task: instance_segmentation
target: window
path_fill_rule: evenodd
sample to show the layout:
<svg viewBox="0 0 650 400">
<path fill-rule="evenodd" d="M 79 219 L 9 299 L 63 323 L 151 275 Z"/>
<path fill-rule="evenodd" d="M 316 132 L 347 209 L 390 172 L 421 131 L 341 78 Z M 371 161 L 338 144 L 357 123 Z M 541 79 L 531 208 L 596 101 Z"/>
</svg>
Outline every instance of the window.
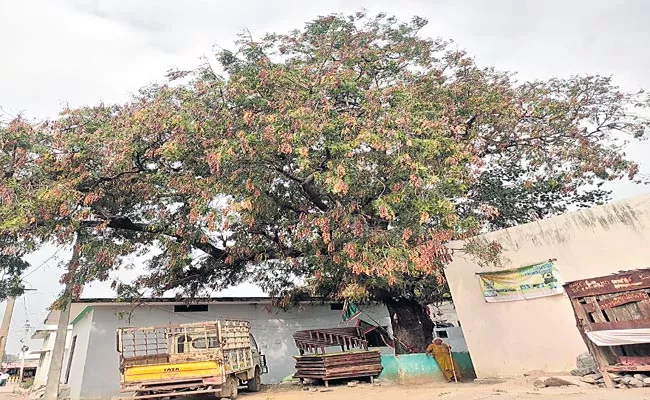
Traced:
<svg viewBox="0 0 650 400">
<path fill-rule="evenodd" d="M 208 305 L 206 304 L 192 304 L 188 305 L 175 305 L 174 308 L 174 312 L 207 312 L 208 310 Z"/>
<path fill-rule="evenodd" d="M 177 342 L 177 353 L 181 354 L 185 352 L 185 346 L 187 342 L 191 342 L 192 340 L 190 336 L 187 336 L 183 335 L 178 337 Z"/>
<path fill-rule="evenodd" d="M 254 351 L 258 350 L 258 347 L 256 342 L 252 334 L 248 336 L 250 336 L 250 341 L 251 347 Z"/>
<path fill-rule="evenodd" d="M 207 337 L 207 347 L 206 344 L 206 339 L 204 338 L 198 338 L 193 340 L 192 343 L 192 347 L 195 349 L 217 348 L 219 348 L 219 342 L 217 336 Z"/>
<path fill-rule="evenodd" d="M 435 333 L 437 338 L 448 338 L 448 332 L 445 330 L 437 330 Z"/>
<path fill-rule="evenodd" d="M 67 365 L 67 369 L 65 375 L 65 384 L 68 384 L 71 370 L 72 362 L 76 345 L 77 338 L 76 334 L 72 339 L 69 355 Z"/>
<path fill-rule="evenodd" d="M 333 311 L 342 311 L 344 306 L 344 304 L 342 303 L 330 303 L 330 310 Z"/>
</svg>

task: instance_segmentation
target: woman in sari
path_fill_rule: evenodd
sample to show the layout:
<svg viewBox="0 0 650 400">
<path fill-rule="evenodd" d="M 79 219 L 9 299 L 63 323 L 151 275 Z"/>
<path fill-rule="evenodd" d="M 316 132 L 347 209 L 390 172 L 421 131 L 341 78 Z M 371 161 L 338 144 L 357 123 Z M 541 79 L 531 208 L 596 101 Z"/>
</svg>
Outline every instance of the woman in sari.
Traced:
<svg viewBox="0 0 650 400">
<path fill-rule="evenodd" d="M 435 338 L 431 344 L 426 348 L 426 353 L 434 357 L 446 379 L 450 382 L 461 381 L 460 371 L 456 362 L 452 357 L 451 348 L 439 338 Z"/>
</svg>

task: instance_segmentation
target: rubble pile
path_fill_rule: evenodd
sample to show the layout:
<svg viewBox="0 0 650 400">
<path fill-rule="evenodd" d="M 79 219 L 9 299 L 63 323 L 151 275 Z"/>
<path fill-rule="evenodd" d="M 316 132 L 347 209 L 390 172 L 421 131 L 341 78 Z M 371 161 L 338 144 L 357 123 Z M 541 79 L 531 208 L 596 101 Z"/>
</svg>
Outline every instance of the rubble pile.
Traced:
<svg viewBox="0 0 650 400">
<path fill-rule="evenodd" d="M 632 387 L 650 387 L 650 376 L 643 374 L 638 373 L 634 374 L 625 374 L 625 375 L 610 373 L 610 376 L 615 383 L 617 388 Z"/>
<path fill-rule="evenodd" d="M 650 376 L 638 373 L 609 373 L 610 377 L 615 384 L 615 388 L 635 388 L 650 387 Z M 580 377 L 581 381 L 588 384 L 597 385 L 601 387 L 605 387 L 602 374 L 598 373 L 594 373 Z"/>
<path fill-rule="evenodd" d="M 588 375 L 598 373 L 599 371 L 598 365 L 593 357 L 590 353 L 583 353 L 577 357 L 576 362 L 576 366 L 577 368 L 571 371 L 571 375 L 576 376 L 582 377 Z"/>
<path fill-rule="evenodd" d="M 576 364 L 577 368 L 571 371 L 571 375 L 578 377 L 581 382 L 602 387 L 605 387 L 604 380 L 593 357 L 588 353 L 584 353 L 577 357 Z M 633 388 L 650 387 L 650 374 L 632 373 L 608 373 L 614 383 L 616 388 Z"/>
<path fill-rule="evenodd" d="M 28 396 L 29 400 L 36 400 L 41 399 L 44 395 L 46 387 L 44 386 L 40 386 L 38 387 L 32 387 Z"/>
</svg>

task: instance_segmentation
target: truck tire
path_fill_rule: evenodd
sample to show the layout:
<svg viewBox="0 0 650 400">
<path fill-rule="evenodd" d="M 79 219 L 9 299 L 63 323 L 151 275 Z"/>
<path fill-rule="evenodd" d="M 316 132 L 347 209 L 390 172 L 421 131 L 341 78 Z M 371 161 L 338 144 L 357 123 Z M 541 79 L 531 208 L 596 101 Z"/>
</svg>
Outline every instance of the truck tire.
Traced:
<svg viewBox="0 0 650 400">
<path fill-rule="evenodd" d="M 259 392 L 261 389 L 261 379 L 259 367 L 255 369 L 254 377 L 248 380 L 247 385 L 248 391 L 251 392 Z"/>
<path fill-rule="evenodd" d="M 237 378 L 231 375 L 232 376 L 228 376 L 222 390 L 221 398 L 227 398 L 231 400 L 237 399 L 238 395 L 238 383 L 239 383 Z"/>
</svg>

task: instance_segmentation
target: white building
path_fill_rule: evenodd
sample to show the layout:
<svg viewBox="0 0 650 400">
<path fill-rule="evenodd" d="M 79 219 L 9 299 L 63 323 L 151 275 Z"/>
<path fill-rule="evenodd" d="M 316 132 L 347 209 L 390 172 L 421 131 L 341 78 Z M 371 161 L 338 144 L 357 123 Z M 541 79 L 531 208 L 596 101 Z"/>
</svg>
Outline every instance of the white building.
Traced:
<svg viewBox="0 0 650 400">
<path fill-rule="evenodd" d="M 435 322 L 440 323 L 449 323 L 456 327 L 461 326 L 453 303 L 454 302 L 448 301 L 435 305 L 429 305 L 429 311 L 431 319 Z"/>
<path fill-rule="evenodd" d="M 298 354 L 292 335 L 297 330 L 338 326 L 341 322 L 342 304 L 313 299 L 286 310 L 279 309 L 273 306 L 270 298 L 213 298 L 189 305 L 173 299 L 151 299 L 139 305 L 118 302 L 114 299 L 83 299 L 72 305 L 70 318 L 72 327 L 70 353 L 71 358 L 67 384 L 69 388 L 71 400 L 85 399 L 108 399 L 119 394 L 119 360 L 116 348 L 116 328 L 126 326 L 149 326 L 184 323 L 220 319 L 240 319 L 250 321 L 252 330 L 262 353 L 266 355 L 269 373 L 263 376 L 264 383 L 276 383 L 294 373 L 294 355 Z M 368 322 L 376 321 L 382 326 L 390 330 L 390 320 L 385 306 L 361 306 L 363 313 L 362 318 Z M 59 318 L 52 312 L 46 323 L 51 324 Z M 384 347 L 382 353 L 393 354 L 392 348 Z M 61 375 L 68 374 L 65 368 Z"/>
<path fill-rule="evenodd" d="M 47 374 L 49 369 L 56 336 L 57 325 L 47 325 L 42 328 L 35 331 L 31 338 L 34 340 L 43 340 L 43 342 L 40 350 L 32 351 L 31 353 L 39 356 L 38 365 L 34 380 L 33 387 L 45 386 L 47 381 Z M 69 325 L 64 356 L 64 369 L 61 376 L 61 383 L 67 383 L 66 379 L 69 373 L 69 366 L 68 361 L 69 347 L 71 340 L 72 326 Z"/>
</svg>

